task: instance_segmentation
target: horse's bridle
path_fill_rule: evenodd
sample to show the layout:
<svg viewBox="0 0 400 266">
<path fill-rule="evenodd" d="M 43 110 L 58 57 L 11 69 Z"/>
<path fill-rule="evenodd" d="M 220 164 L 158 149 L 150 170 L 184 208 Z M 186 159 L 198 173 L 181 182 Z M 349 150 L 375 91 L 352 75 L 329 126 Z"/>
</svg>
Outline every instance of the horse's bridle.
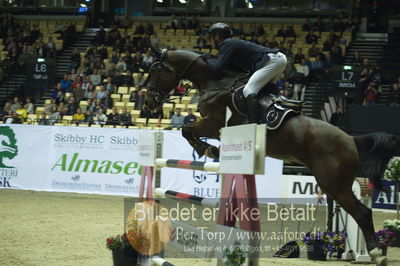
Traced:
<svg viewBox="0 0 400 266">
<path fill-rule="evenodd" d="M 161 67 L 167 68 L 177 76 L 176 81 L 177 79 L 175 86 L 174 84 L 174 88 L 178 85 L 180 81 L 184 76 L 189 69 L 197 59 L 201 57 L 201 55 L 200 55 L 193 59 L 189 62 L 188 63 L 181 72 L 181 73 L 176 72 L 175 69 L 167 65 L 164 61 L 167 57 L 167 55 L 168 49 L 163 49 L 160 57 L 159 61 L 154 62 L 150 67 L 149 69 L 149 73 L 151 73 L 152 69 L 152 68 L 157 67 L 156 71 L 157 70 L 159 71 L 163 68 Z M 158 90 L 159 84 L 160 76 L 158 76 L 155 85 L 147 85 L 148 88 L 152 89 L 152 94 L 153 94 L 156 101 L 157 102 L 161 103 L 166 102 L 170 100 L 169 93 L 172 89 L 168 91 L 162 91 Z M 146 84 L 148 82 L 150 75 L 147 78 Z"/>
</svg>

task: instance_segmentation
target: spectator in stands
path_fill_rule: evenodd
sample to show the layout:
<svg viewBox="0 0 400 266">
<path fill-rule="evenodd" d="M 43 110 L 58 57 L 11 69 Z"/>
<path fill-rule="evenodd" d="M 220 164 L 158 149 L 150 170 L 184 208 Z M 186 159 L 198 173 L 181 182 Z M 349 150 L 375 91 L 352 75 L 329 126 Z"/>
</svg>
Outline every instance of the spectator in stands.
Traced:
<svg viewBox="0 0 400 266">
<path fill-rule="evenodd" d="M 193 114 L 193 110 L 190 108 L 188 108 L 187 111 L 188 115 L 184 117 L 184 119 L 183 123 L 186 124 L 193 123 L 197 121 L 197 117 Z"/>
<path fill-rule="evenodd" d="M 49 121 L 46 117 L 46 114 L 45 113 L 41 113 L 40 116 L 38 123 L 38 125 L 50 125 Z"/>
<path fill-rule="evenodd" d="M 342 56 L 341 52 L 338 48 L 337 46 L 333 46 L 331 49 L 330 53 L 332 62 L 335 64 L 341 64 L 342 60 Z"/>
<path fill-rule="evenodd" d="M 28 114 L 33 114 L 34 112 L 34 106 L 30 97 L 27 97 L 26 100 L 26 105 L 25 103 L 24 108 Z"/>
<path fill-rule="evenodd" d="M 64 93 L 68 92 L 72 92 L 71 88 L 72 84 L 70 79 L 69 79 L 67 74 L 65 74 L 63 80 L 60 81 L 61 88 L 63 92 Z"/>
<path fill-rule="evenodd" d="M 101 76 L 102 75 L 98 74 L 98 70 L 96 69 L 94 69 L 93 72 L 94 73 L 89 76 L 90 83 L 91 82 L 94 86 L 98 86 L 100 85 L 102 81 Z"/>
<path fill-rule="evenodd" d="M 150 54 L 152 53 L 146 53 L 143 55 L 142 68 L 146 71 L 144 72 L 148 72 L 149 71 L 149 67 L 154 63 L 154 59 L 152 55 Z"/>
<path fill-rule="evenodd" d="M 117 109 L 114 107 L 113 107 L 111 112 L 108 114 L 107 123 L 108 125 L 112 125 L 115 126 L 120 124 L 120 119 Z"/>
<path fill-rule="evenodd" d="M 292 37 L 294 38 L 294 42 L 295 42 L 297 37 L 296 33 L 293 28 L 293 26 L 289 25 L 288 24 L 286 31 L 286 37 Z"/>
<path fill-rule="evenodd" d="M 61 116 L 68 115 L 68 111 L 67 107 L 64 103 L 60 103 L 58 107 L 58 109 L 57 109 Z"/>
<path fill-rule="evenodd" d="M 85 92 L 81 87 L 81 83 L 77 83 L 76 88 L 73 89 L 73 94 L 75 99 L 78 103 L 82 100 L 85 99 Z"/>
<path fill-rule="evenodd" d="M 324 66 L 325 72 L 329 72 L 329 70 L 333 65 L 332 58 L 331 60 L 331 56 L 332 55 L 328 54 L 327 53 L 326 58 L 324 62 Z"/>
<path fill-rule="evenodd" d="M 165 128 L 168 130 L 170 130 L 174 128 L 181 128 L 184 124 L 184 116 L 182 116 L 180 108 L 176 108 L 175 111 L 174 115 L 172 115 L 171 120 L 169 127 Z"/>
<path fill-rule="evenodd" d="M 318 48 L 316 47 L 316 43 L 312 43 L 312 45 L 309 49 L 308 52 L 308 56 L 313 57 L 315 57 L 316 56 L 318 52 Z"/>
<path fill-rule="evenodd" d="M 45 45 L 46 57 L 54 58 L 56 54 L 56 47 L 55 42 L 54 42 L 52 37 L 49 37 L 47 43 Z"/>
<path fill-rule="evenodd" d="M 15 112 L 18 118 L 21 122 L 25 122 L 27 117 L 27 113 L 23 106 L 20 103 L 17 108 L 16 112 Z"/>
<path fill-rule="evenodd" d="M 124 75 L 122 79 L 123 81 L 123 86 L 127 86 L 130 87 L 134 86 L 134 81 L 133 76 L 131 72 L 131 71 L 127 70 L 129 71 L 127 71 L 125 77 Z"/>
<path fill-rule="evenodd" d="M 319 81 L 321 77 L 322 73 L 323 75 L 324 67 L 325 67 L 324 63 L 321 59 L 319 55 L 316 55 L 315 59 L 311 64 L 311 71 L 310 75 L 313 81 Z"/>
<path fill-rule="evenodd" d="M 14 97 L 13 100 L 13 102 L 10 107 L 10 110 L 14 112 L 17 110 L 20 104 L 19 98 L 18 97 Z"/>
<path fill-rule="evenodd" d="M 371 65 L 368 58 L 364 58 L 362 62 L 362 67 L 365 68 L 370 68 L 371 66 Z"/>
<path fill-rule="evenodd" d="M 307 44 L 317 43 L 318 41 L 318 36 L 315 35 L 313 31 L 308 31 L 310 32 L 306 35 L 305 40 Z"/>
<path fill-rule="evenodd" d="M 104 113 L 104 110 L 101 108 L 100 108 L 96 116 L 96 123 L 97 125 L 101 125 L 103 128 L 104 124 L 105 126 L 107 122 L 107 117 Z"/>
<path fill-rule="evenodd" d="M 196 41 L 196 45 L 193 48 L 201 50 L 199 49 L 211 49 L 211 45 L 209 44 L 207 39 L 206 39 L 204 35 L 199 35 L 199 36 Z"/>
<path fill-rule="evenodd" d="M 293 62 L 292 57 L 287 57 L 288 61 L 287 66 L 284 72 L 287 80 L 292 80 L 294 78 L 295 74 L 297 71 L 295 67 Z"/>
<path fill-rule="evenodd" d="M 388 95 L 388 103 L 390 107 L 400 107 L 400 92 L 399 85 L 396 83 L 395 82 L 392 86 L 391 90 Z"/>
<path fill-rule="evenodd" d="M 85 98 L 87 99 L 91 99 L 95 97 L 95 89 L 93 84 L 90 84 L 88 88 L 85 92 Z"/>
<path fill-rule="evenodd" d="M 83 123 L 85 119 L 85 115 L 82 112 L 81 108 L 77 108 L 76 112 L 73 116 L 73 124 L 74 122 L 77 126 L 78 125 Z"/>
<path fill-rule="evenodd" d="M 304 23 L 302 27 L 302 31 L 307 32 L 311 30 L 312 29 L 312 25 L 310 19 L 307 18 L 305 23 Z"/>
<path fill-rule="evenodd" d="M 104 97 L 105 99 L 106 93 L 106 92 L 103 86 L 100 86 L 99 90 L 96 91 L 96 97 L 97 99 L 102 101 L 103 99 Z"/>
<path fill-rule="evenodd" d="M 285 98 L 287 99 L 291 99 L 292 97 L 292 96 L 289 90 L 286 89 L 282 91 L 284 92 L 282 93 Z"/>
<path fill-rule="evenodd" d="M 92 111 L 91 112 L 88 108 L 85 113 L 85 121 L 83 121 L 89 125 L 89 128 L 94 122 L 93 114 Z"/>
<path fill-rule="evenodd" d="M 318 16 L 316 21 L 313 23 L 312 28 L 313 29 L 316 31 L 318 31 L 320 33 L 325 30 L 325 25 L 322 20 L 321 17 Z"/>
<path fill-rule="evenodd" d="M 145 94 L 143 90 L 139 90 L 137 93 L 137 97 L 135 103 L 134 109 L 137 110 L 141 110 L 144 104 L 145 96 Z"/>
<path fill-rule="evenodd" d="M 98 113 L 100 109 L 103 109 L 103 107 L 102 103 L 100 99 L 95 99 L 94 101 L 94 105 L 93 112 L 94 114 L 98 114 Z"/>
<path fill-rule="evenodd" d="M 164 32 L 164 36 L 166 32 L 169 29 L 173 29 L 174 31 L 174 36 L 176 33 L 176 31 L 178 27 L 178 21 L 175 14 L 172 14 L 167 26 L 165 27 Z"/>
<path fill-rule="evenodd" d="M 280 27 L 277 32 L 275 36 L 277 37 L 281 37 L 286 38 L 286 31 L 283 24 L 281 24 Z"/>
<path fill-rule="evenodd" d="M 75 70 L 71 71 L 71 79 L 75 80 L 74 81 L 72 84 L 72 88 L 75 89 L 79 86 L 78 85 L 79 83 L 81 89 L 82 87 L 82 79 L 80 75 L 78 75 L 74 74 Z M 72 77 L 75 76 L 75 79 Z"/>
<path fill-rule="evenodd" d="M 50 125 L 54 125 L 54 124 L 59 122 L 61 119 L 61 115 L 59 111 L 57 106 L 53 106 L 53 107 L 49 115 L 48 116 L 49 123 Z"/>
<path fill-rule="evenodd" d="M 300 64 L 301 60 L 305 59 L 305 57 L 302 51 L 302 48 L 298 48 L 298 52 L 295 54 L 294 59 L 294 64 Z"/>
<path fill-rule="evenodd" d="M 69 115 L 73 115 L 75 114 L 78 107 L 78 105 L 75 100 L 73 96 L 71 96 L 69 97 L 66 107 L 68 116 Z"/>
<path fill-rule="evenodd" d="M 132 114 L 128 113 L 126 108 L 124 108 L 123 107 L 122 112 L 120 116 L 119 115 L 120 125 L 123 126 L 127 127 L 132 125 L 132 120 L 131 115 Z"/>
<path fill-rule="evenodd" d="M 153 35 L 154 33 L 154 27 L 151 23 L 147 22 L 145 25 L 145 33 L 149 35 Z"/>
<path fill-rule="evenodd" d="M 372 106 L 376 104 L 378 95 L 377 89 L 376 91 L 374 82 L 370 82 L 368 85 L 368 86 L 364 93 L 364 105 L 368 106 Z"/>
<path fill-rule="evenodd" d="M 293 96 L 295 100 L 304 100 L 304 96 L 308 79 L 308 78 L 310 71 L 309 67 L 306 64 L 306 60 L 302 58 L 300 65 L 297 65 L 296 68 L 297 72 L 296 79 L 294 86 L 294 92 Z"/>
<path fill-rule="evenodd" d="M 119 60 L 119 61 L 116 65 L 117 70 L 120 72 L 125 72 L 127 69 L 127 65 L 124 58 L 121 57 Z"/>
<path fill-rule="evenodd" d="M 352 60 L 352 65 L 355 66 L 362 66 L 363 60 L 360 55 L 359 51 L 356 50 L 354 53 L 354 56 Z"/>
<path fill-rule="evenodd" d="M 115 89 L 116 89 L 114 84 L 112 83 L 112 79 L 110 78 L 108 78 L 106 83 L 103 85 L 105 90 L 107 91 L 111 91 L 109 92 L 114 93 Z"/>
<path fill-rule="evenodd" d="M 11 110 L 11 104 L 10 102 L 6 102 L 4 107 L 2 111 L 2 117 L 4 117 L 8 115 Z"/>
<path fill-rule="evenodd" d="M 25 45 L 22 49 L 22 51 L 19 55 L 17 60 L 18 66 L 17 70 L 18 72 L 23 71 L 25 70 L 27 65 L 30 58 L 30 56 L 27 50 L 27 48 Z"/>
<path fill-rule="evenodd" d="M 105 96 L 106 97 L 102 98 L 102 104 L 104 108 L 106 108 L 111 109 L 113 106 L 113 99 L 111 97 L 111 92 L 109 91 L 105 91 Z"/>
<path fill-rule="evenodd" d="M 48 103 L 46 103 L 44 108 L 44 112 L 46 115 L 50 114 L 50 113 L 53 108 L 53 106 L 57 106 L 54 99 L 50 98 Z"/>
<path fill-rule="evenodd" d="M 341 124 L 343 120 L 343 114 L 342 109 L 339 105 L 338 107 L 337 105 L 335 113 L 332 114 L 330 121 L 331 124 L 335 126 L 340 127 Z"/>
</svg>

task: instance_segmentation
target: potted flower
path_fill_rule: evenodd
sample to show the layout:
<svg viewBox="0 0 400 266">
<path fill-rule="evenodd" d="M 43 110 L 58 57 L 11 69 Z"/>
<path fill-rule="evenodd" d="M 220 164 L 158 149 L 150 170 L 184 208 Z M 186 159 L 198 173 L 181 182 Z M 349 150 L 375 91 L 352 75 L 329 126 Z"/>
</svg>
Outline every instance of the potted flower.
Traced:
<svg viewBox="0 0 400 266">
<path fill-rule="evenodd" d="M 384 229 L 375 233 L 376 238 L 378 243 L 378 247 L 382 249 L 384 257 L 385 256 L 387 255 L 387 250 L 388 246 L 392 244 L 395 238 L 395 233 L 390 230 Z"/>
<path fill-rule="evenodd" d="M 246 256 L 246 252 L 241 249 L 240 246 L 235 243 L 232 249 L 228 249 L 228 248 L 224 250 L 224 257 L 225 261 L 224 262 L 224 266 L 239 266 L 244 265 L 246 259 L 245 254 Z"/>
<path fill-rule="evenodd" d="M 137 265 L 138 252 L 132 248 L 131 244 L 130 244 L 127 236 L 125 233 L 122 235 L 118 235 L 114 237 L 110 237 L 106 239 L 106 247 L 112 251 L 113 261 L 114 266 L 132 266 Z"/>
<path fill-rule="evenodd" d="M 384 178 L 390 181 L 395 182 L 396 186 L 395 187 L 395 192 L 397 195 L 397 219 L 400 219 L 400 199 L 399 201 L 400 193 L 400 157 L 393 157 L 389 162 L 384 173 Z"/>
<path fill-rule="evenodd" d="M 310 232 L 309 231 L 303 239 L 303 243 L 307 245 L 307 255 L 309 260 L 321 260 L 325 261 L 327 258 L 327 254 L 330 258 L 334 252 L 335 254 L 336 252 L 338 259 L 344 250 L 344 246 L 347 235 L 345 231 L 339 232 L 338 233 L 334 232 L 320 232 L 318 231 L 314 233 Z"/>
<path fill-rule="evenodd" d="M 384 229 L 388 230 L 394 233 L 394 237 L 395 239 L 391 244 L 391 246 L 400 247 L 400 220 L 396 219 L 390 219 L 384 221 Z"/>
</svg>

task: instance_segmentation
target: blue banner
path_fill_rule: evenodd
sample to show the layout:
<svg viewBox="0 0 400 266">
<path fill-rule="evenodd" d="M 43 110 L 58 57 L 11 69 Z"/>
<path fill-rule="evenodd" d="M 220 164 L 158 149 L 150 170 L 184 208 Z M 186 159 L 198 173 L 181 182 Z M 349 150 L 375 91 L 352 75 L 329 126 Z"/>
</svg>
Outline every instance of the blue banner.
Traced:
<svg viewBox="0 0 400 266">
<path fill-rule="evenodd" d="M 395 210 L 397 209 L 397 205 L 398 195 L 396 195 L 395 191 L 396 183 L 394 182 L 389 181 L 385 180 L 381 180 L 383 186 L 389 188 L 391 192 L 392 193 L 387 193 L 374 189 L 372 199 L 372 208 Z"/>
</svg>

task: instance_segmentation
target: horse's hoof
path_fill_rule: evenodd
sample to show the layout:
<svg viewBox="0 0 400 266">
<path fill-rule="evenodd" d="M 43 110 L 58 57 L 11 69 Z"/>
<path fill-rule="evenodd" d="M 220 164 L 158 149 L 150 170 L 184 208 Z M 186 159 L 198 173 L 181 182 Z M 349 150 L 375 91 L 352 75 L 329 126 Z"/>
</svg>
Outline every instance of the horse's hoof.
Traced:
<svg viewBox="0 0 400 266">
<path fill-rule="evenodd" d="M 219 150 L 218 148 L 214 146 L 211 146 L 207 148 L 205 152 L 205 155 L 210 158 L 215 159 L 219 159 Z"/>
<path fill-rule="evenodd" d="M 375 262 L 377 266 L 386 266 L 388 265 L 387 260 L 388 259 L 384 256 L 380 256 L 376 258 L 375 261 Z"/>
<path fill-rule="evenodd" d="M 370 251 L 369 254 L 371 258 L 375 261 L 376 258 L 382 256 L 382 254 L 383 254 L 381 249 L 377 247 L 376 247 Z"/>
</svg>

